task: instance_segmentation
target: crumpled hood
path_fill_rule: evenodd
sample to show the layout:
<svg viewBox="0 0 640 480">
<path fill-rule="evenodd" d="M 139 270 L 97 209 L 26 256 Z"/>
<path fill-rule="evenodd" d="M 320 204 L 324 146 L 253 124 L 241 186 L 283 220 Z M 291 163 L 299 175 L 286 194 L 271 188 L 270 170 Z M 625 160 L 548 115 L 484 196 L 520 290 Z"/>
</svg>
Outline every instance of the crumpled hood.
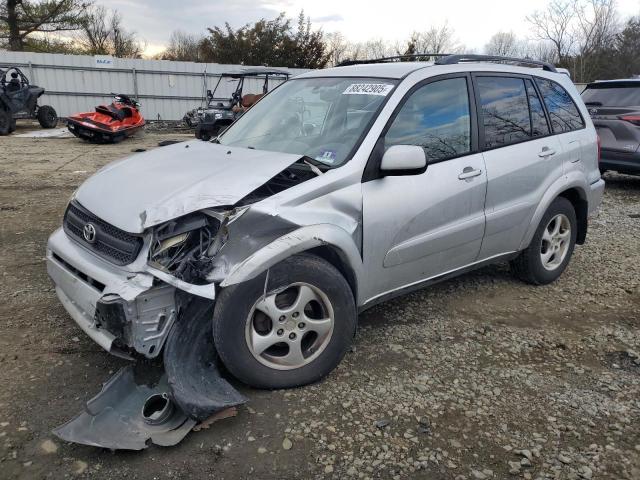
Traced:
<svg viewBox="0 0 640 480">
<path fill-rule="evenodd" d="M 204 208 L 233 205 L 283 170 L 300 159 L 299 155 L 231 147 L 196 140 L 155 149 L 111 163 L 86 180 L 76 192 L 75 198 L 80 204 L 103 220 L 127 232 L 140 233 L 149 227 Z"/>
</svg>

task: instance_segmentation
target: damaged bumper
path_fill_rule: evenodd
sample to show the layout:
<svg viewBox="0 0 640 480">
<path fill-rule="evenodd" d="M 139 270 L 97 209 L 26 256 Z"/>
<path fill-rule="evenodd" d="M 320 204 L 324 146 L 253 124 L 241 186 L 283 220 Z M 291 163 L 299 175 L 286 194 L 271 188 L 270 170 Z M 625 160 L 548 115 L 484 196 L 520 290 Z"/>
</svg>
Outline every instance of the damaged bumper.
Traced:
<svg viewBox="0 0 640 480">
<path fill-rule="evenodd" d="M 160 352 L 177 315 L 175 295 L 176 288 L 168 283 L 156 280 L 152 274 L 132 272 L 112 265 L 84 249 L 68 238 L 60 228 L 50 237 L 47 248 L 47 271 L 55 285 L 56 293 L 66 310 L 85 333 L 105 350 L 120 357 L 131 358 L 129 352 L 134 351 L 148 358 L 155 358 Z"/>
<path fill-rule="evenodd" d="M 141 363 L 127 366 L 117 373 L 75 418 L 54 430 L 57 436 L 66 441 L 112 449 L 142 450 L 152 443 L 164 446 L 175 445 L 196 425 L 235 414 L 235 408 L 247 400 L 219 375 L 213 336 L 204 334 L 211 325 L 214 290 L 211 285 L 199 292 L 208 294 L 191 296 L 177 307 L 179 280 L 172 277 L 162 280 L 163 275 L 153 275 L 146 271 L 144 260 L 138 260 L 126 268 L 120 268 L 106 262 L 70 240 L 60 228 L 49 239 L 46 256 L 48 273 L 55 285 L 56 293 L 67 311 L 85 333 L 108 352 L 131 360 L 133 352 L 152 359 L 162 354 L 162 367 Z M 147 258 L 144 248 L 141 257 Z"/>
</svg>

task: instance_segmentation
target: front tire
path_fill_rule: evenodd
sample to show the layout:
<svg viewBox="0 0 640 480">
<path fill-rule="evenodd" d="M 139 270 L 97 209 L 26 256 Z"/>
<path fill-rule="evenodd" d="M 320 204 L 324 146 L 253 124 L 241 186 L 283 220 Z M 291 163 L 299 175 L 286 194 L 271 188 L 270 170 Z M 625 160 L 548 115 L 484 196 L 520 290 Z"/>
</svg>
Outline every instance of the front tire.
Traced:
<svg viewBox="0 0 640 480">
<path fill-rule="evenodd" d="M 11 131 L 12 117 L 12 113 L 0 107 L 0 136 L 8 135 Z"/>
<path fill-rule="evenodd" d="M 243 382 L 254 387 L 271 389 L 295 387 L 315 382 L 327 375 L 337 366 L 349 348 L 356 330 L 357 314 L 353 293 L 346 280 L 334 266 L 320 258 L 309 254 L 300 254 L 293 256 L 270 268 L 268 272 L 246 282 L 223 289 L 216 301 L 213 319 L 214 343 L 222 361 L 231 374 Z"/>
<path fill-rule="evenodd" d="M 38 108 L 37 115 L 37 119 L 40 124 L 42 128 L 48 129 L 57 127 L 58 121 L 58 117 L 56 112 L 54 108 L 48 105 L 43 105 Z"/>
<path fill-rule="evenodd" d="M 544 214 L 529 246 L 521 252 L 519 256 L 510 263 L 511 268 L 515 275 L 525 282 L 536 285 L 548 284 L 556 280 L 566 268 L 571 258 L 575 245 L 577 234 L 577 222 L 575 210 L 570 201 L 563 197 L 558 197 L 552 203 Z"/>
</svg>

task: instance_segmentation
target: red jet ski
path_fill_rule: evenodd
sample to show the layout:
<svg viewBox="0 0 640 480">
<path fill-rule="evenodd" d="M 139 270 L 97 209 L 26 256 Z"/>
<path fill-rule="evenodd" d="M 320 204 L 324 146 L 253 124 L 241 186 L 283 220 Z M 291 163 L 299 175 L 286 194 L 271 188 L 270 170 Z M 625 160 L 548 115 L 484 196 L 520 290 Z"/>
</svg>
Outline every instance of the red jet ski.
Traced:
<svg viewBox="0 0 640 480">
<path fill-rule="evenodd" d="M 96 143 L 116 143 L 132 135 L 146 124 L 140 112 L 140 103 L 123 94 L 114 94 L 114 101 L 109 105 L 100 105 L 95 108 L 95 112 L 79 113 L 68 117 L 68 130 L 79 138 Z"/>
</svg>

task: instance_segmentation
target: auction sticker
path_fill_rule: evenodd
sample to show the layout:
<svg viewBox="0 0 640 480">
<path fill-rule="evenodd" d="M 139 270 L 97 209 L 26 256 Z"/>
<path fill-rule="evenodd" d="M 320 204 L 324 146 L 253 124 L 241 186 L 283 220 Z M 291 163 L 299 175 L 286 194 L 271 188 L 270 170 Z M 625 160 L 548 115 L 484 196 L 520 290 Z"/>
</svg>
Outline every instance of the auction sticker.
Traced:
<svg viewBox="0 0 640 480">
<path fill-rule="evenodd" d="M 393 89 L 393 85 L 388 84 L 372 83 L 357 83 L 349 85 L 343 93 L 343 95 L 376 95 L 385 96 Z"/>
</svg>

